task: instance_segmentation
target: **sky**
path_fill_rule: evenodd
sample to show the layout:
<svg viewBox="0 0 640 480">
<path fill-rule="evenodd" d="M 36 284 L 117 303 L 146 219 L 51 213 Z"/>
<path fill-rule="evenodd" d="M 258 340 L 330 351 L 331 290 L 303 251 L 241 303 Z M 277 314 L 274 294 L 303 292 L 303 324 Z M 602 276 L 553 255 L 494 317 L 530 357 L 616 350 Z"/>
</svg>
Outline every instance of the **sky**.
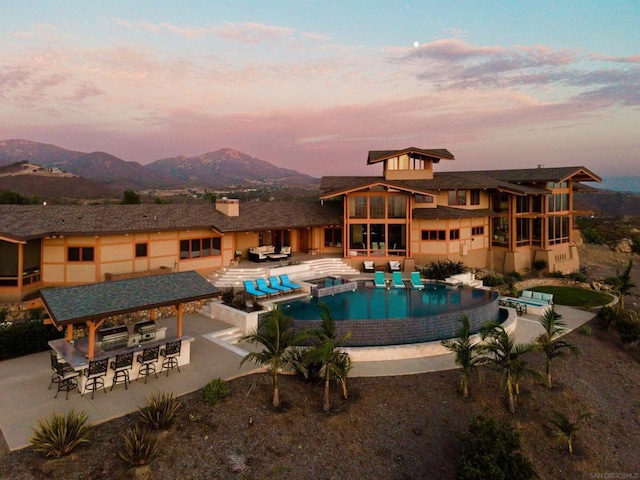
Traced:
<svg viewBox="0 0 640 480">
<path fill-rule="evenodd" d="M 584 166 L 600 176 L 640 174 L 640 0 L 472 1 L 286 1 L 282 0 L 188 1 L 64 1 L 0 0 L 0 140 L 21 138 L 85 152 L 102 151 L 142 164 L 179 155 L 193 156 L 229 147 L 260 159 L 318 177 L 326 175 L 381 175 L 380 165 L 366 166 L 368 151 L 410 148 L 447 148 L 457 159 L 437 165 L 439 171 L 556 166 Z"/>
</svg>

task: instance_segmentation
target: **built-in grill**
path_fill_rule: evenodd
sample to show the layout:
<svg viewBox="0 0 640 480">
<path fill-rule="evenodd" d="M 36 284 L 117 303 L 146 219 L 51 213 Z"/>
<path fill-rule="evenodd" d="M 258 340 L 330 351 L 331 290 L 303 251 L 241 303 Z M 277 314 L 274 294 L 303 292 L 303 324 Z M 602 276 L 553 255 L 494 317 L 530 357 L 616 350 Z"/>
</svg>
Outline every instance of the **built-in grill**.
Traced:
<svg viewBox="0 0 640 480">
<path fill-rule="evenodd" d="M 127 325 L 122 325 L 98 330 L 101 337 L 101 347 L 104 351 L 108 351 L 117 349 L 127 347 L 129 337 Z"/>
<path fill-rule="evenodd" d="M 157 327 L 155 321 L 144 321 L 135 323 L 134 331 L 140 335 L 140 342 L 146 342 L 155 340 Z"/>
</svg>

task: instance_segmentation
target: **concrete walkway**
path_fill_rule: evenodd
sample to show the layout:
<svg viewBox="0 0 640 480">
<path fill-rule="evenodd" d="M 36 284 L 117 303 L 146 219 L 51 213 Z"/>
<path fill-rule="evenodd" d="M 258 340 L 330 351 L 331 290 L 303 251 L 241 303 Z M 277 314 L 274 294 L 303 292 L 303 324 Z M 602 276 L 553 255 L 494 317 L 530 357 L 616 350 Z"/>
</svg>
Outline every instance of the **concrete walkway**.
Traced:
<svg viewBox="0 0 640 480">
<path fill-rule="evenodd" d="M 185 334 L 195 337 L 191 347 L 191 364 L 180 367 L 182 372 L 172 371 L 168 376 L 150 377 L 147 384 L 134 380 L 127 391 L 122 384 L 105 393 L 99 390 L 92 401 L 89 394 L 83 397 L 76 391 L 71 391 L 67 402 L 62 391 L 55 400 L 55 386 L 47 390 L 51 377 L 48 351 L 0 362 L 0 455 L 4 444 L 11 450 L 19 449 L 28 445 L 30 436 L 39 419 L 49 418 L 52 413 L 65 413 L 70 409 L 86 412 L 91 422 L 97 424 L 136 411 L 153 392 L 171 392 L 178 396 L 198 390 L 214 378 L 230 379 L 256 370 L 255 365 L 246 362 L 241 368 L 240 362 L 244 353 L 242 349 L 249 350 L 251 346 L 243 345 L 233 349 L 211 339 L 211 333 L 229 328 L 228 324 L 199 315 L 185 315 L 184 326 Z M 354 362 L 351 377 L 368 376 L 388 376 L 424 373 L 455 368 L 452 354 L 395 361 Z M 518 319 L 515 333 L 518 342 L 530 341 L 543 331 L 534 317 L 526 315 Z M 594 318 L 592 313 L 557 305 L 556 311 L 562 315 L 571 330 Z M 158 322 L 168 327 L 167 336 L 175 335 L 175 319 L 168 319 Z M 138 372 L 134 369 L 132 377 Z"/>
</svg>

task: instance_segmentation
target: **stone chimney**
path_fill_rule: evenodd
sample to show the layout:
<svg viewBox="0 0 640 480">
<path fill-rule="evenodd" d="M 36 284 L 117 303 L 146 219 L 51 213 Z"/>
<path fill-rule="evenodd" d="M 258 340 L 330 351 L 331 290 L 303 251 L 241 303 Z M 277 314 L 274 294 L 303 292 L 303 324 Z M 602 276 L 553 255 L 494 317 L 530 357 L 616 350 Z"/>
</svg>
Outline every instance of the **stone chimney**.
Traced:
<svg viewBox="0 0 640 480">
<path fill-rule="evenodd" d="M 216 200 L 216 209 L 225 215 L 231 217 L 239 217 L 239 199 L 229 199 L 226 197 L 221 198 Z"/>
</svg>

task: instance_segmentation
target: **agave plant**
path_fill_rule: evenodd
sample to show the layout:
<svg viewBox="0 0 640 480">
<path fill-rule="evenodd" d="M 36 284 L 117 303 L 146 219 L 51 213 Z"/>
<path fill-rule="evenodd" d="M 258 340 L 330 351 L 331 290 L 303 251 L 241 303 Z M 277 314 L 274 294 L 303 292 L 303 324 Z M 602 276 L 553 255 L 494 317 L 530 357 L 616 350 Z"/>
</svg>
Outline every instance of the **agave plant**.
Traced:
<svg viewBox="0 0 640 480">
<path fill-rule="evenodd" d="M 70 453 L 74 448 L 83 443 L 88 442 L 92 427 L 88 422 L 88 418 L 85 412 L 76 413 L 71 409 L 66 415 L 60 414 L 53 414 L 50 420 L 38 420 L 38 429 L 33 429 L 34 433 L 30 441 L 36 450 L 44 452 L 48 456 L 52 455 L 58 457 L 64 456 Z"/>
<path fill-rule="evenodd" d="M 138 416 L 141 423 L 153 429 L 164 429 L 170 424 L 175 414 L 181 405 L 172 394 L 158 393 L 150 396 L 144 407 L 139 408 Z"/>
<path fill-rule="evenodd" d="M 129 428 L 123 436 L 124 444 L 122 448 L 118 453 L 121 458 L 131 466 L 140 466 L 145 465 L 151 461 L 157 453 L 158 447 L 158 439 L 152 435 L 151 431 L 147 425 L 136 424 L 133 428 Z"/>
</svg>

